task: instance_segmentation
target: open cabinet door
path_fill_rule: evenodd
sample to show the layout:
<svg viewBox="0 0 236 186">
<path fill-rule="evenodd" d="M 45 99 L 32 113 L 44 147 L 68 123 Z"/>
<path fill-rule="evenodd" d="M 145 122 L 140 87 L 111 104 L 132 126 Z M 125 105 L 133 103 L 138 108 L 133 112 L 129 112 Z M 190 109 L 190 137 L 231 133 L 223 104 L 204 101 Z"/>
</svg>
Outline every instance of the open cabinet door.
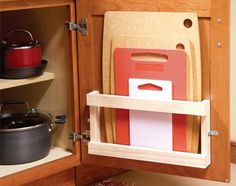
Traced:
<svg viewBox="0 0 236 186">
<path fill-rule="evenodd" d="M 202 100 L 206 99 L 210 100 L 210 113 L 211 117 L 210 124 L 210 130 L 219 132 L 219 136 L 211 136 L 211 155 L 211 164 L 205 169 L 159 163 L 154 163 L 146 161 L 142 161 L 94 155 L 88 154 L 88 144 L 82 142 L 82 163 L 109 166 L 119 168 L 136 169 L 171 174 L 197 178 L 214 180 L 226 182 L 230 182 L 230 162 L 229 115 L 229 1 L 211 0 L 190 0 L 186 1 L 182 0 L 174 0 L 168 1 L 154 0 L 150 1 L 140 0 L 121 0 L 117 1 L 103 0 L 76 0 L 77 16 L 77 22 L 86 17 L 88 21 L 88 36 L 78 35 L 79 76 L 80 106 L 81 131 L 90 130 L 89 115 L 89 108 L 86 101 L 86 95 L 90 92 L 96 90 L 102 93 L 102 70 L 103 28 L 104 14 L 108 11 L 134 11 L 157 12 L 188 12 L 197 13 L 199 27 L 201 48 Z M 105 124 L 101 122 L 101 141 L 105 141 L 104 132 Z M 100 121 L 104 121 L 103 115 Z M 95 131 L 89 131 L 94 134 Z M 122 28 L 122 21 L 120 25 Z"/>
</svg>

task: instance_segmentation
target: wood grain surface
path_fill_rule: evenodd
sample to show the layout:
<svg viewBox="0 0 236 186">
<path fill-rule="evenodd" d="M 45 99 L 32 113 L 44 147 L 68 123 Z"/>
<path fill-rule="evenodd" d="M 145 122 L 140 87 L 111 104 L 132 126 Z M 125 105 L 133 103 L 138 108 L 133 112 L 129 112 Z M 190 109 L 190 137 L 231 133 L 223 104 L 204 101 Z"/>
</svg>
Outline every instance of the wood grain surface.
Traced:
<svg viewBox="0 0 236 186">
<path fill-rule="evenodd" d="M 41 8 L 50 7 L 63 6 L 70 5 L 68 4 L 75 2 L 72 0 L 47 0 L 46 4 L 44 0 L 36 0 L 38 1 L 32 0 L 0 0 L 0 12 L 2 11 L 17 10 L 24 9 Z"/>
<path fill-rule="evenodd" d="M 141 11 L 162 12 L 195 12 L 201 17 L 209 17 L 211 12 L 211 1 L 209 0 L 198 0 L 200 1 L 190 0 L 187 1 L 183 0 L 171 0 L 167 1 L 159 0 L 150 0 L 145 2 L 141 0 L 125 0 L 115 1 L 105 0 L 93 1 L 93 0 L 89 2 L 92 13 L 92 15 L 102 15 L 107 11 L 115 11 L 119 10 L 128 11 Z"/>
<path fill-rule="evenodd" d="M 75 182 L 76 181 L 75 176 L 75 169 L 73 168 L 55 174 L 48 177 L 43 178 L 29 183 L 21 186 L 49 186 L 53 185 L 60 186 L 74 186 L 76 185 Z"/>
<path fill-rule="evenodd" d="M 217 130 L 221 133 L 219 137 L 212 137 L 212 164 L 211 168 L 215 170 L 214 175 L 218 177 L 224 177 L 226 182 L 230 180 L 230 54 L 230 37 L 229 20 L 230 6 L 230 1 L 224 1 L 216 0 L 212 2 L 211 25 L 211 47 L 210 51 L 211 55 L 211 82 L 210 80 L 211 88 L 210 92 L 211 102 L 211 130 Z M 220 162 L 224 162 L 224 164 L 216 165 Z M 221 171 L 215 171 L 219 169 Z"/>
<path fill-rule="evenodd" d="M 108 167 L 91 165 L 80 165 L 80 166 L 62 171 L 53 175 L 31 182 L 27 184 L 21 185 L 24 186 L 50 186 L 54 185 L 59 186 L 84 186 L 88 184 L 90 184 L 102 179 L 124 172 L 124 170 L 122 169 L 116 169 Z"/>
<path fill-rule="evenodd" d="M 25 184 L 31 182 L 35 181 L 35 180 L 44 178 L 62 171 L 76 166 L 79 165 L 79 160 L 75 155 L 73 156 L 72 156 L 58 160 L 39 166 L 14 174 L 1 178 L 0 177 L 0 182 L 1 186 L 17 186 Z"/>
<path fill-rule="evenodd" d="M 210 98 L 213 103 L 211 107 L 211 128 L 220 131 L 220 136 L 212 136 L 212 162 L 208 169 L 204 170 L 185 167 L 151 163 L 122 159 L 88 155 L 86 145 L 82 144 L 83 153 L 82 156 L 83 162 L 118 167 L 147 170 L 158 172 L 185 176 L 198 178 L 215 180 L 228 182 L 230 180 L 229 153 L 229 99 L 228 95 L 229 91 L 228 77 L 229 61 L 229 34 L 229 1 L 213 0 L 209 2 L 211 6 L 210 13 L 207 17 L 202 17 L 200 14 L 198 18 L 199 22 L 201 46 L 201 51 L 204 51 L 202 57 L 202 64 L 203 98 Z M 119 1 L 105 1 L 101 4 L 94 0 L 87 1 L 85 0 L 79 0 L 77 6 L 81 11 L 78 15 L 78 19 L 84 16 L 89 17 L 89 29 L 91 34 L 87 37 L 79 37 L 78 45 L 80 49 L 79 62 L 80 75 L 79 76 L 84 83 L 80 84 L 80 99 L 81 97 L 80 111 L 82 130 L 90 128 L 87 122 L 89 109 L 86 105 L 86 101 L 85 97 L 87 93 L 93 90 L 102 90 L 102 74 L 100 74 L 99 79 L 94 79 L 94 70 L 102 66 L 101 50 L 102 40 L 102 30 L 95 30 L 95 28 L 102 28 L 103 10 L 130 10 L 132 9 L 142 11 L 142 7 L 138 4 L 147 2 L 143 0 L 139 0 L 139 3 L 130 1 L 129 6 L 125 8 Z M 216 47 L 217 41 L 221 41 L 223 45 L 222 49 Z M 200 1 L 194 1 L 201 11 L 202 7 Z M 223 18 L 222 24 L 217 23 L 217 17 Z M 186 5 L 188 1 L 184 5 L 180 4 L 175 7 L 179 9 Z M 188 6 L 186 11 L 192 12 L 191 6 Z M 219 82 L 225 82 L 223 90 Z M 102 25 L 93 27 L 94 22 Z M 145 11 L 152 10 L 147 6 Z M 160 6 L 157 1 L 153 4 Z M 97 10 L 96 12 L 92 10 Z"/>
<path fill-rule="evenodd" d="M 231 142 L 231 163 L 232 163 L 236 164 L 236 142 Z"/>
</svg>

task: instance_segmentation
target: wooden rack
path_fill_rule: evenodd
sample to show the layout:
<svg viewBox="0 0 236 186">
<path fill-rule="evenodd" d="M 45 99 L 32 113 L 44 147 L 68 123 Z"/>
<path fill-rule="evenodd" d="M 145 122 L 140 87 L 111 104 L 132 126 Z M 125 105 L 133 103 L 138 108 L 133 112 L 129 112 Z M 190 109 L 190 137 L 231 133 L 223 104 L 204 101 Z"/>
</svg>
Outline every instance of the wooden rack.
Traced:
<svg viewBox="0 0 236 186">
<path fill-rule="evenodd" d="M 169 101 L 159 101 L 155 100 L 123 96 L 110 95 L 100 94 L 97 90 L 87 94 L 87 105 L 90 106 L 90 124 L 91 138 L 88 144 L 88 150 L 89 154 L 113 157 L 130 159 L 162 163 L 184 166 L 200 168 L 206 168 L 210 165 L 211 161 L 210 154 L 210 138 L 209 134 L 210 130 L 210 100 L 204 100 L 200 102 L 186 101 L 179 101 L 175 100 Z M 106 143 L 101 142 L 100 127 L 100 107 L 104 107 L 113 108 L 138 110 L 159 112 L 168 113 L 183 114 L 201 116 L 201 153 L 199 154 L 185 152 L 169 151 L 147 148 L 123 145 L 114 144 Z"/>
</svg>

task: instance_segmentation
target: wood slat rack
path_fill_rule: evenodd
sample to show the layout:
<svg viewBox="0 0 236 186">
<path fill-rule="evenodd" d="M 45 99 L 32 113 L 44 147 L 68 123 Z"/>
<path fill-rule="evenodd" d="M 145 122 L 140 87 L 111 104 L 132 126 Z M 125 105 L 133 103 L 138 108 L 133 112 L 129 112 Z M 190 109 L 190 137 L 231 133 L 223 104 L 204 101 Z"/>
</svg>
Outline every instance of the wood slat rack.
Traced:
<svg viewBox="0 0 236 186">
<path fill-rule="evenodd" d="M 210 100 L 204 100 L 200 102 L 172 100 L 173 101 L 159 101 L 155 100 L 123 96 L 110 95 L 100 94 L 97 90 L 87 94 L 87 105 L 90 106 L 90 124 L 91 138 L 88 144 L 88 150 L 89 154 L 121 158 L 154 162 L 176 165 L 192 167 L 205 169 L 209 166 L 211 162 L 210 153 L 210 138 L 209 134 L 210 130 Z M 139 147 L 106 143 L 101 142 L 100 125 L 100 107 L 116 108 L 123 109 L 127 109 L 168 113 L 182 114 L 193 115 L 201 116 L 201 153 L 199 154 L 186 152 L 168 151 L 156 149 Z"/>
</svg>

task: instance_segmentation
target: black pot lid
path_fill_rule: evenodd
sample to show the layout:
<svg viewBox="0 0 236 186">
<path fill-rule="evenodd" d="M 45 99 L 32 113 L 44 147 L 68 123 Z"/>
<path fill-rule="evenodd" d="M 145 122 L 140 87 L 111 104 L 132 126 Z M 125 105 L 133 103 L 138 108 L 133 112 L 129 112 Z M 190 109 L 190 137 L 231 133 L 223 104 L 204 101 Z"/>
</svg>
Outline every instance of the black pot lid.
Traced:
<svg viewBox="0 0 236 186">
<path fill-rule="evenodd" d="M 50 124 L 51 122 L 51 117 L 48 115 L 41 113 L 37 112 L 35 113 L 25 113 L 9 114 L 1 115 L 0 120 L 0 131 L 15 131 L 31 129 L 37 127 L 39 127 Z"/>
</svg>

